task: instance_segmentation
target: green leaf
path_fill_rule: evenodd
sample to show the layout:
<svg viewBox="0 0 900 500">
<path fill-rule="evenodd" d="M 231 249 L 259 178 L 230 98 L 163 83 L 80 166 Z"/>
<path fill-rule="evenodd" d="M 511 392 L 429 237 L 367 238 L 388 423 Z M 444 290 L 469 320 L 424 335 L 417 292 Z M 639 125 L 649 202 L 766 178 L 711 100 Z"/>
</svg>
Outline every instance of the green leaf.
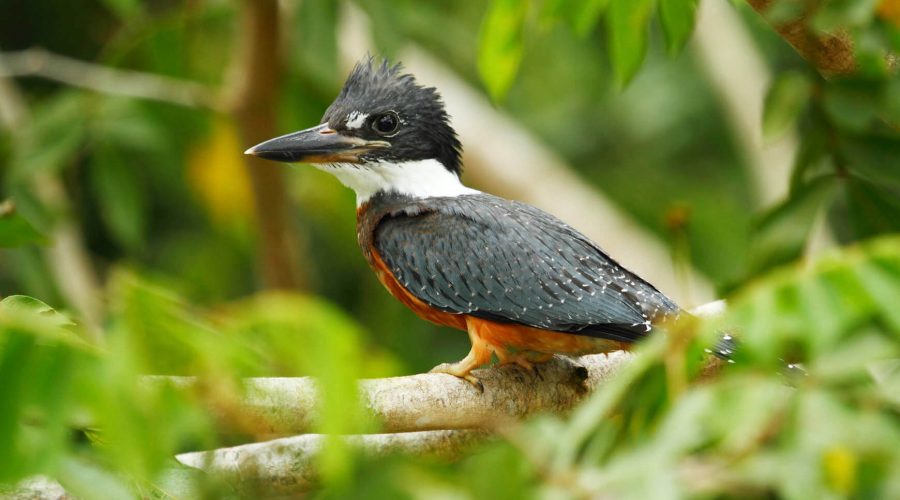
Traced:
<svg viewBox="0 0 900 500">
<path fill-rule="evenodd" d="M 609 0 L 547 0 L 542 2 L 539 14 L 539 22 L 543 25 L 548 25 L 561 19 L 565 21 L 578 36 L 584 38 L 594 29 L 599 19 L 609 4 Z"/>
<path fill-rule="evenodd" d="M 136 169 L 136 163 L 127 161 L 120 152 L 107 145 L 100 145 L 92 154 L 89 174 L 95 197 L 101 208 L 101 214 L 115 240 L 127 248 L 137 250 L 142 246 L 146 224 L 146 210 L 145 191 L 140 188 L 143 184 Z"/>
<path fill-rule="evenodd" d="M 846 200 L 854 237 L 861 239 L 882 234 L 900 231 L 900 189 L 888 189 L 852 175 L 844 183 Z"/>
<path fill-rule="evenodd" d="M 305 78 L 309 78 L 322 89 L 330 92 L 332 88 L 338 84 L 338 54 L 337 37 L 338 3 L 334 0 L 321 0 L 312 2 L 300 2 L 298 11 L 292 18 L 295 23 L 296 29 L 290 38 L 293 42 L 294 50 L 291 52 L 297 56 L 290 59 L 296 62 Z"/>
<path fill-rule="evenodd" d="M 498 101 L 504 97 L 514 82 L 523 54 L 523 33 L 528 3 L 520 0 L 492 0 L 481 28 L 480 43 L 478 58 L 478 68 L 480 76 L 493 100 Z"/>
<path fill-rule="evenodd" d="M 576 34 L 582 37 L 587 36 L 596 25 L 600 17 L 607 8 L 610 0 L 581 0 L 578 5 L 573 5 L 569 10 L 571 13 L 571 22 Z"/>
<path fill-rule="evenodd" d="M 0 203 L 0 247 L 17 247 L 30 244 L 41 244 L 46 243 L 45 237 L 41 234 L 23 217 L 16 212 L 15 207 L 12 201 L 7 201 Z"/>
<path fill-rule="evenodd" d="M 687 41 L 690 35 L 693 30 L 696 17 L 697 0 L 660 0 L 659 11 L 661 22 L 665 33 L 668 50 L 672 54 L 679 52 Z"/>
<path fill-rule="evenodd" d="M 133 18 L 142 11 L 142 6 L 140 0 L 102 0 L 102 3 L 111 11 L 123 20 L 128 20 Z"/>
<path fill-rule="evenodd" d="M 729 300 L 730 306 L 723 323 L 742 326 L 742 344 L 747 350 L 745 354 L 774 362 L 780 359 L 791 359 L 790 355 L 798 344 L 807 356 L 823 356 L 827 353 L 839 354 L 847 340 L 862 339 L 878 330 L 884 331 L 894 338 L 900 335 L 900 320 L 895 307 L 900 299 L 900 239 L 895 236 L 870 241 L 858 247 L 836 253 L 820 260 L 812 266 L 789 268 L 769 275 Z M 896 344 L 890 350 L 866 348 L 862 355 L 872 360 L 896 355 Z M 858 357 L 854 363 L 861 364 Z"/>
<path fill-rule="evenodd" d="M 820 7 L 816 10 L 809 24 L 815 30 L 822 34 L 831 35 L 836 31 L 842 28 L 848 28 L 856 26 L 868 25 L 872 20 L 878 0 L 833 0 L 820 3 Z"/>
<path fill-rule="evenodd" d="M 619 86 L 623 87 L 629 83 L 640 67 L 645 57 L 647 44 L 648 23 L 656 0 L 612 0 L 607 21 L 609 32 L 609 48 L 611 61 L 615 78 Z"/>
<path fill-rule="evenodd" d="M 133 499 L 134 495 L 122 478 L 112 473 L 84 460 L 76 458 L 69 458 L 60 465 L 59 478 L 66 491 L 80 498 L 89 499 Z"/>
<path fill-rule="evenodd" d="M 17 334 L 7 335 L 3 336 L 0 352 L 0 390 L 4 397 L 0 401 L 0 483 L 16 478 L 25 466 L 22 461 L 20 418 L 25 406 L 28 395 L 28 382 L 23 373 L 23 368 L 32 362 L 37 350 L 35 339 L 26 335 Z"/>
<path fill-rule="evenodd" d="M 865 82 L 845 81 L 826 86 L 825 99 L 825 109 L 830 119 L 842 128 L 857 132 L 861 132 L 868 128 L 878 116 L 880 109 L 884 106 L 880 88 Z"/>
<path fill-rule="evenodd" d="M 886 188 L 891 187 L 900 189 L 900 138 L 893 135 L 876 136 L 871 134 L 867 135 L 858 135 L 846 134 L 841 137 L 841 144 L 842 150 L 851 163 L 850 167 L 854 174 L 862 175 L 867 179 Z"/>
<path fill-rule="evenodd" d="M 833 175 L 825 175 L 804 184 L 790 194 L 789 198 L 765 213 L 757 225 L 753 238 L 751 255 L 752 259 L 750 266 L 752 275 L 773 266 L 786 263 L 798 257 L 803 249 L 815 218 L 823 206 L 832 198 L 835 191 L 836 179 Z"/>
<path fill-rule="evenodd" d="M 17 313 L 24 312 L 36 314 L 49 319 L 52 324 L 63 327 L 74 326 L 70 318 L 57 311 L 45 303 L 35 298 L 23 295 L 12 295 L 0 300 L 0 311 Z"/>
<path fill-rule="evenodd" d="M 12 163 L 12 175 L 17 181 L 38 173 L 60 171 L 68 165 L 79 151 L 86 138 L 89 112 L 83 95 L 73 92 L 61 92 L 37 107 L 33 115 L 33 119 L 22 132 L 21 137 L 14 144 Z"/>
<path fill-rule="evenodd" d="M 811 84 L 806 76 L 797 72 L 784 72 L 771 86 L 765 100 L 763 112 L 763 135 L 768 139 L 776 138 L 789 130 L 795 123 L 799 115 L 808 103 L 811 93 Z"/>
</svg>

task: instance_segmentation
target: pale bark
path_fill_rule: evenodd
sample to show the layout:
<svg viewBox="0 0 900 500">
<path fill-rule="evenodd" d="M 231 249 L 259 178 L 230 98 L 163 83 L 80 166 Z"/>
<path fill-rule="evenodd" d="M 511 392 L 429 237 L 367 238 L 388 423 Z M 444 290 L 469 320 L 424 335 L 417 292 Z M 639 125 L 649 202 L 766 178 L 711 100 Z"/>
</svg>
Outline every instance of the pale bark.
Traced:
<svg viewBox="0 0 900 500">
<path fill-rule="evenodd" d="M 328 438 L 317 433 L 297 436 L 203 452 L 184 453 L 175 457 L 182 464 L 200 469 L 228 482 L 241 492 L 263 494 L 296 494 L 309 489 L 317 483 L 316 457 Z M 379 457 L 398 454 L 404 454 L 450 460 L 457 458 L 489 436 L 485 430 L 441 430 L 404 433 L 360 435 L 341 437 L 366 457 Z"/>
<path fill-rule="evenodd" d="M 492 367 L 474 371 L 485 387 L 482 394 L 470 384 L 447 374 L 422 374 L 400 377 L 364 380 L 360 382 L 360 396 L 368 412 L 379 421 L 383 432 L 405 432 L 442 429 L 494 428 L 536 413 L 561 413 L 570 409 L 595 387 L 612 377 L 632 357 L 628 352 L 616 352 L 608 354 L 587 355 L 573 360 L 559 356 L 544 364 L 536 365 L 534 373 L 516 366 Z M 242 422 L 250 422 L 255 433 L 262 435 L 283 435 L 307 432 L 315 428 L 317 392 L 315 381 L 307 377 L 295 378 L 254 378 L 245 380 L 245 397 L 233 411 L 240 413 Z M 188 377 L 147 377 L 148 385 L 171 383 L 189 391 L 196 381 Z"/>
<path fill-rule="evenodd" d="M 341 437 L 365 456 L 376 457 L 399 453 L 448 459 L 456 458 L 498 430 L 506 428 L 527 416 L 540 413 L 565 413 L 600 384 L 609 379 L 632 358 L 625 351 L 608 354 L 589 355 L 572 360 L 560 357 L 538 366 L 533 373 L 515 366 L 486 368 L 476 371 L 484 386 L 483 393 L 458 378 L 442 374 L 426 374 L 361 381 L 360 389 L 368 410 L 382 421 L 385 433 Z M 221 477 L 243 491 L 291 494 L 309 489 L 317 483 L 316 458 L 326 437 L 319 434 L 304 434 L 296 436 L 202 452 L 185 453 L 176 457 L 181 463 Z M 309 378 L 268 378 L 247 380 L 247 396 L 239 410 L 264 425 L 261 431 L 277 434 L 306 431 L 315 423 L 316 386 Z M 152 379 L 151 384 L 169 380 L 188 389 L 194 382 L 190 378 L 158 378 Z"/>
<path fill-rule="evenodd" d="M 58 482 L 46 476 L 33 476 L 18 483 L 14 486 L 9 488 L 0 489 L 0 498 L 7 500 L 59 500 L 73 498 Z"/>
<path fill-rule="evenodd" d="M 12 77 L 35 76 L 102 93 L 160 101 L 191 107 L 217 107 L 216 91 L 196 82 L 188 81 L 150 73 L 115 68 L 83 61 L 47 51 L 37 46 L 23 51 L 0 53 L 0 77 Z"/>
</svg>

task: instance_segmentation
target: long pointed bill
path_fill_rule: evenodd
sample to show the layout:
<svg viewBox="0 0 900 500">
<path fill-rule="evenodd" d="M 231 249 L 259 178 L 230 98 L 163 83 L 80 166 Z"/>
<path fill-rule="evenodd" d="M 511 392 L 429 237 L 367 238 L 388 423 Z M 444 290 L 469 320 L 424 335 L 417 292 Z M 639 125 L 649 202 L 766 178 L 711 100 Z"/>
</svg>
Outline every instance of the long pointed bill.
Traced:
<svg viewBox="0 0 900 500">
<path fill-rule="evenodd" d="M 326 123 L 315 127 L 274 138 L 247 149 L 244 153 L 266 159 L 285 162 L 336 163 L 345 162 L 358 164 L 360 155 L 372 150 L 389 147 L 390 143 L 383 141 L 369 141 L 361 138 L 343 135 L 332 129 Z"/>
</svg>

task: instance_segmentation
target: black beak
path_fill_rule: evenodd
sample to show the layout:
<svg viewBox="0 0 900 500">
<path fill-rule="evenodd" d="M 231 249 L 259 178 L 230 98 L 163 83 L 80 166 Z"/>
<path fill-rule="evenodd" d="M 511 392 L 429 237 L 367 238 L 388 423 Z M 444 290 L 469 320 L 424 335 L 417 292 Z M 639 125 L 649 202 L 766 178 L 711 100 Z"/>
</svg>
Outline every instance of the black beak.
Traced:
<svg viewBox="0 0 900 500">
<path fill-rule="evenodd" d="M 361 138 L 343 135 L 332 129 L 326 123 L 315 127 L 274 138 L 247 149 L 244 153 L 266 159 L 285 162 L 334 163 L 346 162 L 351 163 L 356 163 L 360 161 L 359 156 L 374 149 L 390 147 L 390 143 L 383 141 L 369 141 Z"/>
</svg>

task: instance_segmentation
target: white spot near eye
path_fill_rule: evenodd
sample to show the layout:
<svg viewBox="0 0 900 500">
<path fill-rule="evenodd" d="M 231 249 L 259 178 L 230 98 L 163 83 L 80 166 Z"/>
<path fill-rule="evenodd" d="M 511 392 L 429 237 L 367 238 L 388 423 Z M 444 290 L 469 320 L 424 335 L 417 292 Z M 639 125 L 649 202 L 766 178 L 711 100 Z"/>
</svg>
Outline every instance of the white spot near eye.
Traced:
<svg viewBox="0 0 900 500">
<path fill-rule="evenodd" d="M 354 111 L 348 115 L 346 125 L 346 129 L 358 129 L 362 127 L 369 114 L 361 113 Z"/>
</svg>

